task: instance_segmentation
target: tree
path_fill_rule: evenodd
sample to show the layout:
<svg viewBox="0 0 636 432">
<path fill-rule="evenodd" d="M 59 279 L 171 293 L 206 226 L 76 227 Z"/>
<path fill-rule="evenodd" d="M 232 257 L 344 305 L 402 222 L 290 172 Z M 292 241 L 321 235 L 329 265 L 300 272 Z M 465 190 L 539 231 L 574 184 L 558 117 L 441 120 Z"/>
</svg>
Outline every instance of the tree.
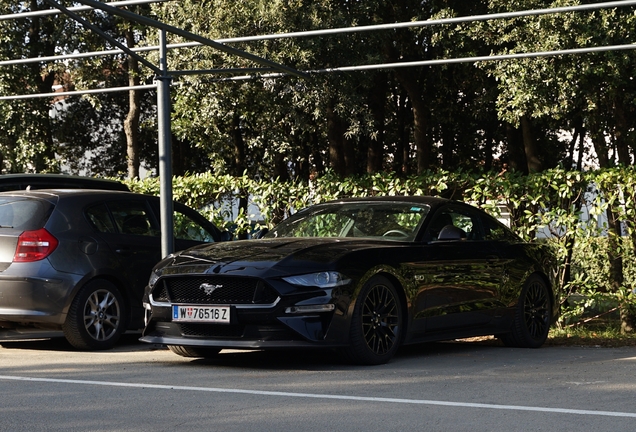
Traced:
<svg viewBox="0 0 636 432">
<path fill-rule="evenodd" d="M 627 119 L 636 110 L 636 89 L 632 77 L 636 59 L 632 52 L 619 51 L 575 56 L 550 57 L 511 62 L 507 61 L 485 66 L 497 78 L 501 93 L 498 101 L 500 116 L 512 124 L 520 124 L 524 131 L 537 122 L 546 119 L 557 121 L 557 129 L 564 129 L 575 124 L 575 133 L 582 134 L 587 131 L 593 143 L 599 166 L 606 169 L 616 164 L 627 165 L 633 164 L 634 148 L 634 128 Z M 636 19 L 630 9 L 620 8 L 581 13 L 566 13 L 537 17 L 530 17 L 486 23 L 480 27 L 479 35 L 487 35 L 487 40 L 501 47 L 501 53 L 559 50 L 590 46 L 602 46 L 624 44 L 636 30 Z M 608 256 L 612 291 L 617 292 L 623 288 L 624 278 L 621 252 L 623 240 L 621 236 L 620 203 L 612 202 L 607 207 L 606 215 L 608 220 L 607 232 L 609 243 Z M 562 2 L 490 0 L 492 11 L 511 10 L 518 6 L 528 9 L 541 7 L 560 6 Z M 538 146 L 539 142 L 524 136 L 525 153 L 528 163 L 528 170 L 532 170 L 533 160 L 540 160 L 542 154 L 547 154 L 547 148 Z M 633 331 L 633 317 L 623 312 L 623 330 Z M 614 184 L 605 184 L 601 186 L 610 197 L 615 195 Z M 628 229 L 633 230 L 633 220 L 627 220 Z M 528 142 L 536 145 L 528 148 Z"/>
<path fill-rule="evenodd" d="M 21 172 L 56 171 L 60 168 L 54 156 L 53 139 L 51 132 L 51 120 L 49 116 L 50 102 L 42 99 L 30 99 L 18 101 L 0 101 L 0 121 L 4 133 L 0 135 L 0 158 L 2 162 L 0 172 Z M 0 21 L 0 60 L 13 60 L 54 55 L 57 46 L 55 41 L 62 35 L 55 19 L 49 16 Z M 39 63 L 24 63 L 0 68 L 0 93 L 5 94 L 43 93 L 52 91 L 54 83 L 63 82 L 62 70 Z M 0 0 L 0 10 L 10 13 L 48 9 L 48 7 L 35 0 L 17 3 L 6 0 Z"/>
<path fill-rule="evenodd" d="M 89 156 L 94 162 L 84 165 L 87 173 L 138 178 L 142 160 L 148 168 L 156 167 L 156 120 L 155 94 L 132 88 L 128 93 L 109 94 L 109 93 L 73 98 L 71 102 L 80 105 L 60 110 L 58 117 L 59 142 L 70 166 L 76 166 L 78 159 L 75 155 L 85 153 L 77 150 L 88 147 L 91 151 Z M 141 68 L 136 58 L 126 54 L 103 57 L 96 57 L 88 61 L 83 59 L 68 63 L 68 73 L 72 78 L 74 84 L 81 88 L 135 86 L 153 79 L 151 71 Z M 110 37 L 132 49 L 146 39 L 147 28 L 98 11 L 84 13 L 84 18 Z M 84 51 L 95 51 L 109 47 L 110 43 L 91 30 L 78 27 L 75 37 Z M 93 125 L 89 134 L 78 140 L 72 132 L 78 123 L 88 123 Z M 127 6 L 133 13 L 148 14 L 150 10 L 148 5 Z M 67 52 L 73 50 L 73 46 L 64 46 Z"/>
<path fill-rule="evenodd" d="M 0 140 L 3 165 L 1 169 L 6 172 L 36 171 L 40 172 L 66 170 L 77 173 L 81 170 L 88 174 L 119 175 L 138 176 L 140 161 L 157 153 L 152 150 L 143 151 L 145 147 L 157 141 L 139 127 L 153 126 L 154 103 L 138 90 L 131 92 L 129 100 L 117 95 L 99 95 L 90 97 L 59 99 L 34 99 L 3 102 L 0 121 L 6 133 Z M 144 77 L 134 59 L 122 55 L 109 58 L 97 57 L 88 61 L 82 60 L 63 62 L 32 62 L 0 68 L 0 92 L 11 96 L 32 93 L 51 93 L 55 85 L 67 90 L 77 87 L 93 88 L 102 85 L 137 85 Z M 2 20 L 0 27 L 1 48 L 0 58 L 7 60 L 48 57 L 61 53 L 97 50 L 107 45 L 101 37 L 85 29 L 76 22 L 62 14 Z M 98 12 L 84 12 L 83 16 L 112 37 L 133 46 L 145 37 L 143 29 Z M 45 1 L 32 0 L 19 3 L 0 0 L 3 11 L 16 13 L 51 9 Z M 129 163 L 122 170 L 120 162 L 128 155 Z M 137 12 L 149 11 L 147 6 L 134 6 Z M 122 118 L 121 114 L 125 109 L 128 113 Z M 123 143 L 120 134 L 123 129 Z"/>
</svg>

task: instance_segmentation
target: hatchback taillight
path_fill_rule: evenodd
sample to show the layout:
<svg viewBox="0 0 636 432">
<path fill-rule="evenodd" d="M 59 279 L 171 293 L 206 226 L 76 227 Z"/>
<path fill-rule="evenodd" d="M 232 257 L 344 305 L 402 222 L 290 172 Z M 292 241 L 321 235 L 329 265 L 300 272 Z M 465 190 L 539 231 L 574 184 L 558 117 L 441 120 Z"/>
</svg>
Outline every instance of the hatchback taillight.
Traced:
<svg viewBox="0 0 636 432">
<path fill-rule="evenodd" d="M 31 262 L 41 260 L 47 257 L 54 251 L 58 244 L 58 240 L 44 228 L 32 231 L 24 231 L 19 237 L 13 262 Z"/>
</svg>

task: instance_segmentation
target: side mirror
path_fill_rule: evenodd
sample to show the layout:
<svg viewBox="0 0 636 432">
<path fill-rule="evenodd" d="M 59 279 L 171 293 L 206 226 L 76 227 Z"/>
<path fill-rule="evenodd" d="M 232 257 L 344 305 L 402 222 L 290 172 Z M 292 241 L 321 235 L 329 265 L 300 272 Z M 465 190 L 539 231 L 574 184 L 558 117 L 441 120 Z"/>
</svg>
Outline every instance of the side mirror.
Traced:
<svg viewBox="0 0 636 432">
<path fill-rule="evenodd" d="M 256 239 L 260 239 L 264 237 L 269 231 L 269 229 L 267 228 L 262 228 L 253 235 L 253 238 Z"/>
<path fill-rule="evenodd" d="M 220 235 L 220 241 L 230 241 L 233 239 L 233 235 L 231 232 L 227 231 L 223 231 Z"/>
<path fill-rule="evenodd" d="M 452 241 L 461 240 L 466 238 L 466 233 L 461 229 L 452 225 L 447 225 L 442 228 L 439 234 L 437 240 L 440 241 Z"/>
</svg>

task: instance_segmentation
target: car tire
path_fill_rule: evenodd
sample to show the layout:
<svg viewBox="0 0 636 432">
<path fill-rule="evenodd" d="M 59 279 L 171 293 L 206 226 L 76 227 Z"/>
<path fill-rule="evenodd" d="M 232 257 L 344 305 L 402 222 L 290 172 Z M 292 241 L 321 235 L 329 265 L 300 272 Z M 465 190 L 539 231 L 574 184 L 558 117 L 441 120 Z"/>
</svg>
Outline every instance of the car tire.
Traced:
<svg viewBox="0 0 636 432">
<path fill-rule="evenodd" d="M 206 347 L 178 346 L 180 345 L 168 345 L 168 348 L 174 353 L 178 355 L 183 357 L 194 358 L 212 358 L 217 356 L 221 350 L 220 348 Z"/>
<path fill-rule="evenodd" d="M 512 332 L 500 335 L 498 336 L 506 346 L 529 348 L 537 348 L 542 346 L 547 338 L 551 321 L 551 296 L 548 287 L 544 281 L 540 276 L 535 274 L 530 276 L 526 281 L 521 292 L 520 298 L 516 308 L 515 315 L 511 331 Z"/>
<path fill-rule="evenodd" d="M 343 350 L 344 357 L 352 363 L 370 365 L 384 364 L 393 357 L 400 345 L 402 339 L 403 307 L 396 289 L 389 280 L 381 276 L 374 276 L 363 287 L 357 298 L 351 320 L 350 339 L 348 347 Z"/>
<path fill-rule="evenodd" d="M 119 339 L 126 327 L 126 307 L 121 294 L 114 284 L 105 280 L 95 280 L 86 284 L 78 293 L 72 301 L 63 329 L 64 335 L 71 345 L 81 350 L 102 350 L 112 348 Z"/>
</svg>

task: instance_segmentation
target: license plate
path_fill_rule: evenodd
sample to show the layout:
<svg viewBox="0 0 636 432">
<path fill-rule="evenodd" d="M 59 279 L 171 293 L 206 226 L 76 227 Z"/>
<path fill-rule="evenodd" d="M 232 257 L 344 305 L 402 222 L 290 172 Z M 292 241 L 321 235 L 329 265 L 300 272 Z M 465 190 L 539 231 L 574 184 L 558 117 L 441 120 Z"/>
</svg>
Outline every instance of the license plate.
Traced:
<svg viewBox="0 0 636 432">
<path fill-rule="evenodd" d="M 198 306 L 174 305 L 172 307 L 173 314 L 172 315 L 173 321 L 188 322 L 221 323 L 226 324 L 230 324 L 230 308 L 223 306 Z"/>
</svg>

